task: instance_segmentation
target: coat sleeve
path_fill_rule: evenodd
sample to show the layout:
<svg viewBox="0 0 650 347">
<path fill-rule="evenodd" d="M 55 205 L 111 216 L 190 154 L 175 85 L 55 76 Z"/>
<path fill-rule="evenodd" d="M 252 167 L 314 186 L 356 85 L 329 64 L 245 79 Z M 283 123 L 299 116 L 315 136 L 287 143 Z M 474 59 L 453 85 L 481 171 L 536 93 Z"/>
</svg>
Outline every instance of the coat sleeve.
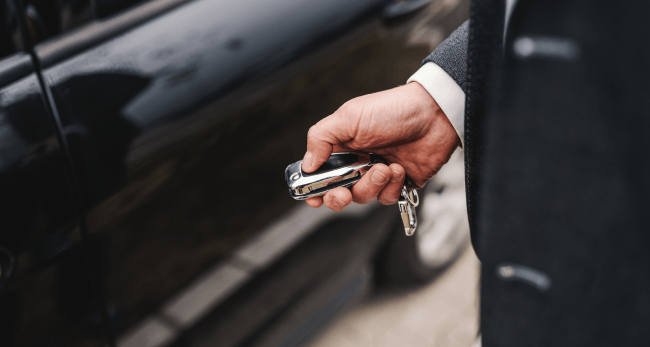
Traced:
<svg viewBox="0 0 650 347">
<path fill-rule="evenodd" d="M 469 32 L 469 19 L 458 28 L 444 41 L 423 61 L 422 65 L 431 62 L 437 65 L 449 75 L 466 94 L 467 92 L 466 86 L 467 72 L 467 52 Z"/>
</svg>

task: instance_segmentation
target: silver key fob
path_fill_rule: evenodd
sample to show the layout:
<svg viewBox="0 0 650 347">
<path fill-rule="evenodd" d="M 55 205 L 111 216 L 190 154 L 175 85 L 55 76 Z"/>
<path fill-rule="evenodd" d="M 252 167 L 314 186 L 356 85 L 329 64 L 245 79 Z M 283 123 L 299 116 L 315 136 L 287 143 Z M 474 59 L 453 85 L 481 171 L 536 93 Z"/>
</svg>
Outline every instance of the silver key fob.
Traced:
<svg viewBox="0 0 650 347">
<path fill-rule="evenodd" d="M 285 178 L 291 197 L 297 200 L 302 200 L 323 195 L 332 189 L 339 187 L 347 187 L 352 185 L 362 178 L 375 163 L 382 163 L 388 165 L 387 161 L 378 155 L 362 153 L 333 153 L 330 158 L 313 173 L 305 173 L 302 169 L 302 160 L 289 165 L 285 171 Z M 417 223 L 415 208 L 419 203 L 416 190 L 412 188 L 411 182 L 407 176 L 398 204 L 406 233 L 409 237 L 414 233 Z"/>
<path fill-rule="evenodd" d="M 288 166 L 285 171 L 285 179 L 291 195 L 295 200 L 303 200 L 309 198 L 323 195 L 332 189 L 339 187 L 346 187 L 355 183 L 377 162 L 387 163 L 380 156 L 363 153 L 335 153 L 330 156 L 330 158 L 313 173 L 305 173 L 301 168 L 302 160 L 296 162 Z"/>
</svg>

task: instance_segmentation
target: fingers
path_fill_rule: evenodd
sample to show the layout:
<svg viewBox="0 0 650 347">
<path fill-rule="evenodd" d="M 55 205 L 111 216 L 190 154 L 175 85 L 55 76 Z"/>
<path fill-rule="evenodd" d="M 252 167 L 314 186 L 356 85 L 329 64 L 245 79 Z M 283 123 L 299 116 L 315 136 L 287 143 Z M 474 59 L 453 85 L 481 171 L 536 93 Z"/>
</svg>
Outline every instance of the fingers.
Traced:
<svg viewBox="0 0 650 347">
<path fill-rule="evenodd" d="M 393 204 L 397 202 L 401 193 L 401 190 L 404 184 L 405 175 L 405 171 L 403 167 L 396 163 L 394 163 L 389 166 L 392 174 L 391 180 L 381 192 L 377 198 L 379 202 L 385 205 L 389 205 Z"/>
<path fill-rule="evenodd" d="M 395 163 L 388 166 L 381 164 L 376 164 L 354 185 L 350 189 L 341 187 L 333 189 L 322 197 L 316 197 L 305 200 L 308 205 L 312 207 L 317 208 L 324 205 L 333 210 L 338 212 L 342 211 L 353 201 L 360 204 L 365 204 L 370 202 L 377 198 L 379 202 L 385 205 L 393 204 L 397 202 L 403 186 L 405 177 L 405 169 L 400 165 Z"/>
<path fill-rule="evenodd" d="M 374 200 L 390 182 L 393 176 L 393 171 L 387 166 L 383 164 L 375 164 L 351 189 L 354 203 L 365 204 Z"/>
<path fill-rule="evenodd" d="M 314 197 L 312 198 L 306 199 L 305 202 L 310 206 L 314 208 L 318 208 L 323 205 L 323 201 L 322 197 Z"/>
<path fill-rule="evenodd" d="M 333 189 L 323 196 L 323 201 L 326 206 L 331 209 L 338 212 L 343 211 L 352 201 L 352 194 L 348 188 L 341 187 Z"/>
</svg>

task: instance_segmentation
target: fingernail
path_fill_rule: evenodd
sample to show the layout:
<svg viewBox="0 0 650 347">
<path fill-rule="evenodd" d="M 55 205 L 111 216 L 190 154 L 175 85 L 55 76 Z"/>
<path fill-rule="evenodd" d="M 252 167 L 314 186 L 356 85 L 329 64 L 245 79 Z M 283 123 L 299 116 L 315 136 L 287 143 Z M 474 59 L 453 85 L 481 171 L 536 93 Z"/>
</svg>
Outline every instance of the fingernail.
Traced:
<svg viewBox="0 0 650 347">
<path fill-rule="evenodd" d="M 309 170 L 311 168 L 313 155 L 312 154 L 308 149 L 303 159 L 302 168 L 305 169 Z"/>
<path fill-rule="evenodd" d="M 333 200 L 334 205 L 338 206 L 339 207 L 343 207 L 347 205 L 335 197 L 333 197 L 332 202 Z"/>
<path fill-rule="evenodd" d="M 378 185 L 383 184 L 386 182 L 387 178 L 384 174 L 377 170 L 375 170 L 371 178 L 372 182 Z"/>
<path fill-rule="evenodd" d="M 395 173 L 399 175 L 394 179 L 390 182 L 397 182 L 402 180 L 403 176 L 401 173 L 393 169 L 390 169 Z"/>
</svg>

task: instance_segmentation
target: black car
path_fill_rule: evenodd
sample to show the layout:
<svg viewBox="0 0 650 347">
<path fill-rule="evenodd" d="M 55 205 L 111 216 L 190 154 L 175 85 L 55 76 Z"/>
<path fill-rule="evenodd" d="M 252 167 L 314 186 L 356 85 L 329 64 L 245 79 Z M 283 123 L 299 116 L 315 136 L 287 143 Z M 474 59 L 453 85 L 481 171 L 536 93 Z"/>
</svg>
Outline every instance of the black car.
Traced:
<svg viewBox="0 0 650 347">
<path fill-rule="evenodd" d="M 454 1 L 306 0 L 195 0 L 1 0 L 0 9 L 0 346 L 226 346 L 301 345 L 342 305 L 373 278 L 386 282 L 427 282 L 458 253 L 459 246 L 445 248 L 444 256 L 422 255 L 423 236 L 405 237 L 396 206 L 364 205 L 339 214 L 324 209 L 313 209 L 291 199 L 283 179 L 284 168 L 304 155 L 307 129 L 350 98 L 403 84 L 434 45 L 467 17 L 467 2 Z M 457 192 L 459 188 L 436 181 L 423 196 Z M 464 234 L 450 233 L 448 238 L 457 246 L 466 241 Z M 446 229 L 464 229 L 454 220 Z M 420 227 L 422 236 L 432 227 Z"/>
</svg>

